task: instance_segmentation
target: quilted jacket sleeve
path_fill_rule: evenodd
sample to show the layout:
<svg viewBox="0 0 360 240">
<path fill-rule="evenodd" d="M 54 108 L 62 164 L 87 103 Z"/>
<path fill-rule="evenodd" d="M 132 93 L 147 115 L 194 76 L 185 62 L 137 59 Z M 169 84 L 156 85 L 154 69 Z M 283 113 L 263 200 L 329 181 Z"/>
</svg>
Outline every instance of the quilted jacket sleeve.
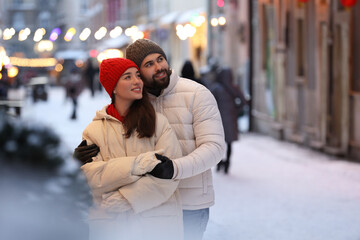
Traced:
<svg viewBox="0 0 360 240">
<path fill-rule="evenodd" d="M 107 161 L 103 161 L 99 153 L 94 159 L 93 157 L 93 162 L 85 164 L 81 167 L 87 179 L 89 185 L 94 195 L 101 195 L 118 189 L 119 188 L 134 182 L 140 179 L 140 176 L 132 175 L 131 171 L 132 167 L 135 157 L 128 157 L 114 158 Z"/>
<path fill-rule="evenodd" d="M 179 181 L 177 180 L 166 180 L 157 178 L 147 174 L 143 177 L 134 183 L 121 187 L 119 191 L 129 202 L 133 209 L 136 213 L 144 211 L 160 205 L 168 200 L 172 194 L 176 191 Z M 157 113 L 157 121 L 155 150 L 164 149 L 164 155 L 170 158 L 176 158 L 182 155 L 180 146 L 175 134 L 167 120 L 163 115 Z"/>
<path fill-rule="evenodd" d="M 192 111 L 193 121 L 193 127 L 196 149 L 187 155 L 174 160 L 178 168 L 178 174 L 175 179 L 182 179 L 191 177 L 199 174 L 209 169 L 217 164 L 224 155 L 226 146 L 224 136 L 224 132 L 221 118 L 216 100 L 209 90 L 201 86 L 200 88 L 195 94 L 191 111 Z"/>
</svg>

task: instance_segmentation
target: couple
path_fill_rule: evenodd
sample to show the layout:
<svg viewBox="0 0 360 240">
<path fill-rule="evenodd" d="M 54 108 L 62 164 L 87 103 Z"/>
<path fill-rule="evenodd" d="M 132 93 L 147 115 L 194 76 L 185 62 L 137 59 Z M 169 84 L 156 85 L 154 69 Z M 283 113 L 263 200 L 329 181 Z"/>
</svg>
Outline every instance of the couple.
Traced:
<svg viewBox="0 0 360 240">
<path fill-rule="evenodd" d="M 127 47 L 125 59 L 118 58 L 105 60 L 100 64 L 100 81 L 112 99 L 112 103 L 98 112 L 83 134 L 83 141 L 75 151 L 75 156 L 85 163 L 82 167 L 92 191 L 94 201 L 94 205 L 89 214 L 90 239 L 202 239 L 209 217 L 209 207 L 214 204 L 214 193 L 212 181 L 211 168 L 219 162 L 225 151 L 224 133 L 218 108 L 214 97 L 205 87 L 190 80 L 181 78 L 169 68 L 165 53 L 156 43 L 146 39 L 139 39 Z"/>
</svg>

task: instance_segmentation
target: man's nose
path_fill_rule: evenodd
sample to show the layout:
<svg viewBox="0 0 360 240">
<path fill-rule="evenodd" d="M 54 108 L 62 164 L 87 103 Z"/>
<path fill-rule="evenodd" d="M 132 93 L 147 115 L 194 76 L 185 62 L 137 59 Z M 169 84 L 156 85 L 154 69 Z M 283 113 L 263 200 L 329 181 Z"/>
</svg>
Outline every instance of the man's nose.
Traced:
<svg viewBox="0 0 360 240">
<path fill-rule="evenodd" d="M 161 70 L 161 65 L 159 63 L 155 62 L 154 64 L 156 72 L 160 70 Z"/>
</svg>

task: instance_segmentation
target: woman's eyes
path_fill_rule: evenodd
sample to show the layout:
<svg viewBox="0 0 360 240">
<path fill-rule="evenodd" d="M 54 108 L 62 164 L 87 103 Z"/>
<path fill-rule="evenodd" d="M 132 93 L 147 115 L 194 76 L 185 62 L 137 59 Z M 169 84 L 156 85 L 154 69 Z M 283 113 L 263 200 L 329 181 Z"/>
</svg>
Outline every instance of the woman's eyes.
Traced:
<svg viewBox="0 0 360 240">
<path fill-rule="evenodd" d="M 131 80 L 132 77 L 129 75 L 128 75 L 123 78 L 126 80 Z M 135 78 L 141 79 L 141 75 L 139 74 L 134 75 L 137 77 Z"/>
</svg>

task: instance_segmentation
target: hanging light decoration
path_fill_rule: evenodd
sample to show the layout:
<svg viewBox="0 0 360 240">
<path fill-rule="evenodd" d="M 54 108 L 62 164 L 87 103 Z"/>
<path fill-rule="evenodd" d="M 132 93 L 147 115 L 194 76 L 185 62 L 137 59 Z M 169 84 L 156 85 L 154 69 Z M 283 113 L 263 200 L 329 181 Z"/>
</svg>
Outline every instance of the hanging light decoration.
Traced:
<svg viewBox="0 0 360 240">
<path fill-rule="evenodd" d="M 308 0 L 298 0 L 297 2 L 299 7 L 301 7 L 301 8 L 305 6 L 306 3 L 307 5 Z"/>
<path fill-rule="evenodd" d="M 340 0 L 340 2 L 344 7 L 349 8 L 354 6 L 355 5 L 356 5 L 357 0 Z"/>
</svg>

